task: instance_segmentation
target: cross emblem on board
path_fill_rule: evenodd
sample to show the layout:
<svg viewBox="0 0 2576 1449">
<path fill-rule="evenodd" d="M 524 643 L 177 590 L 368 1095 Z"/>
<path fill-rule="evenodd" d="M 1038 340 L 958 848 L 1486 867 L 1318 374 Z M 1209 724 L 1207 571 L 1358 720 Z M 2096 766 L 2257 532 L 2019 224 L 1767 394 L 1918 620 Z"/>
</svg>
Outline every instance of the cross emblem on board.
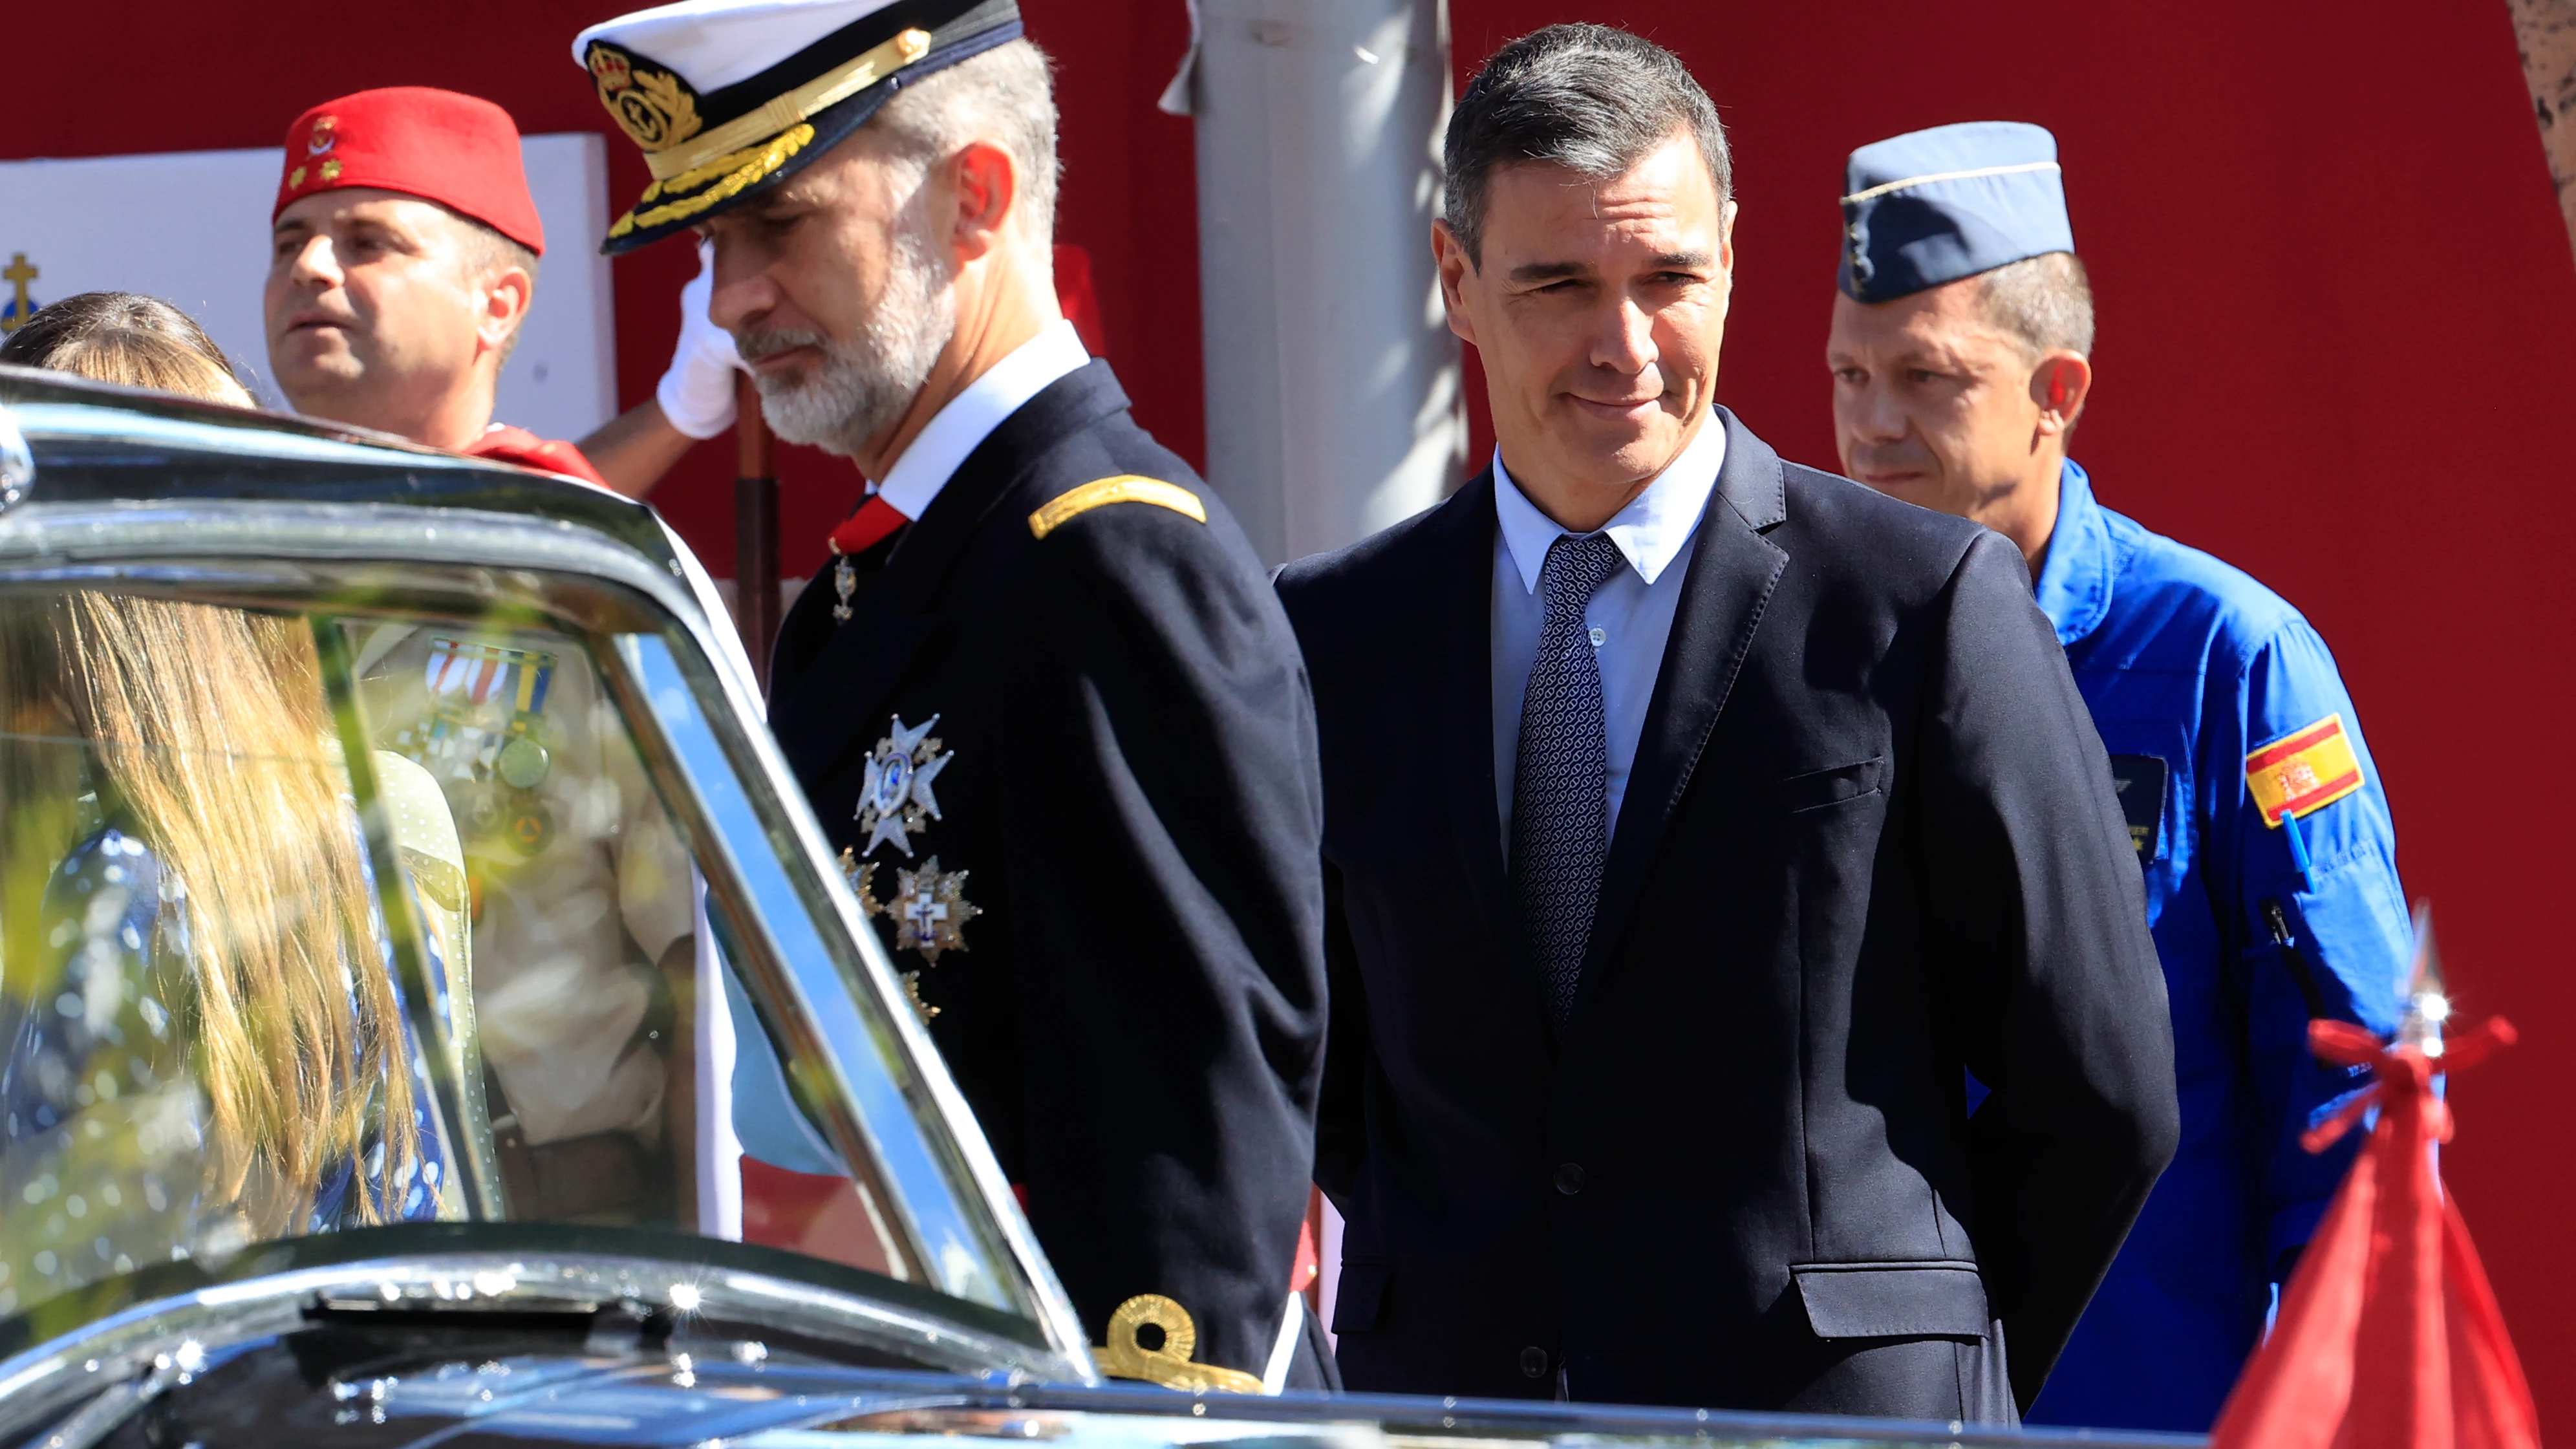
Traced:
<svg viewBox="0 0 2576 1449">
<path fill-rule="evenodd" d="M 5 308 L 0 308 L 0 333 L 13 332 L 27 321 L 36 305 L 31 295 L 29 284 L 40 277 L 40 269 L 29 263 L 25 254 L 21 252 L 13 255 L 10 265 L 0 269 L 0 279 L 12 284 L 13 296 Z"/>
</svg>

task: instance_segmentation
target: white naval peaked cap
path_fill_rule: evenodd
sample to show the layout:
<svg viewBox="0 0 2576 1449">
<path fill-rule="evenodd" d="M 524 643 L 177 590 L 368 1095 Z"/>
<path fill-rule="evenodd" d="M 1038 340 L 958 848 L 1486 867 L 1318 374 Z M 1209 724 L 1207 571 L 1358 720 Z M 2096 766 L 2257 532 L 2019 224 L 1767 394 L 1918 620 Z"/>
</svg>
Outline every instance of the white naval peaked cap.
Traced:
<svg viewBox="0 0 2576 1449">
<path fill-rule="evenodd" d="M 1017 0 L 681 0 L 593 25 L 575 38 L 574 59 L 586 71 L 604 108 L 641 150 L 652 180 L 632 208 L 612 225 L 601 250 L 618 254 L 687 230 L 781 183 L 860 127 L 903 88 L 932 73 L 1022 36 Z"/>
<path fill-rule="evenodd" d="M 586 28 L 572 42 L 574 62 L 587 68 L 590 43 L 601 39 L 652 59 L 682 77 L 701 94 L 743 82 L 839 30 L 891 6 L 897 0 L 682 0 L 630 13 Z"/>
</svg>

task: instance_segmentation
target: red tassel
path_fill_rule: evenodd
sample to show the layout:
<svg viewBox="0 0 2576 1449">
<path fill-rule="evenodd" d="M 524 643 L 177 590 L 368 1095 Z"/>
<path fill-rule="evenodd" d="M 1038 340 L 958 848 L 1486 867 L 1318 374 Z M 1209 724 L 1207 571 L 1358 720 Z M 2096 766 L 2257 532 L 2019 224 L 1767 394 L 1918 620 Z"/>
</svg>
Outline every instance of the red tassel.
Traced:
<svg viewBox="0 0 2576 1449">
<path fill-rule="evenodd" d="M 2212 1449 L 2538 1449 L 2537 1412 L 2457 1205 L 2445 1195 L 2434 1170 L 2432 1145 L 2448 1131 L 2451 1115 L 2433 1092 L 2434 1075 L 2466 1067 L 2516 1040 L 2512 1027 L 2497 1017 L 2449 1041 L 2436 1057 L 2417 1046 L 2383 1047 L 2363 1029 L 2335 1021 L 2311 1023 L 2311 1043 L 2325 1061 L 2375 1067 L 2376 1082 L 2304 1139 L 2312 1152 L 2338 1138 L 2374 1104 L 2380 1117 L 2290 1281 L 2274 1330 L 2246 1369 L 2212 1433 Z"/>
</svg>

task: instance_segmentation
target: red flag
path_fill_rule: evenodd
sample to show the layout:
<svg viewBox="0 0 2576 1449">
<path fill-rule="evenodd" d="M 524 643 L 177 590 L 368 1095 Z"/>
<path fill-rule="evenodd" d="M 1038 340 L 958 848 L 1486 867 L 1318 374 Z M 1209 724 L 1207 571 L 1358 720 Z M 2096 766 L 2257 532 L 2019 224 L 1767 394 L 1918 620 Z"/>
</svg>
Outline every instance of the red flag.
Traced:
<svg viewBox="0 0 2576 1449">
<path fill-rule="evenodd" d="M 1091 260 L 1086 249 L 1077 245 L 1058 243 L 1053 246 L 1053 268 L 1060 311 L 1074 326 L 1087 351 L 1096 357 L 1105 355 L 1105 339 L 1099 306 L 1094 289 Z"/>
<path fill-rule="evenodd" d="M 2311 1022 L 2311 1045 L 2325 1061 L 2376 1067 L 2376 1082 L 2303 1140 L 2310 1151 L 2322 1151 L 2376 1105 L 2380 1118 L 2290 1280 L 2274 1329 L 2237 1384 L 2212 1434 L 2211 1449 L 2539 1449 L 2534 1404 L 2489 1285 L 2454 1200 L 2443 1191 L 2434 1167 L 2433 1144 L 2451 1137 L 2451 1113 L 2432 1088 L 2435 1074 L 2464 1068 L 2515 1038 L 2503 1018 L 2494 1018 L 2447 1043 L 2410 1030 L 2391 1048 L 2359 1026 L 2333 1021 Z"/>
</svg>

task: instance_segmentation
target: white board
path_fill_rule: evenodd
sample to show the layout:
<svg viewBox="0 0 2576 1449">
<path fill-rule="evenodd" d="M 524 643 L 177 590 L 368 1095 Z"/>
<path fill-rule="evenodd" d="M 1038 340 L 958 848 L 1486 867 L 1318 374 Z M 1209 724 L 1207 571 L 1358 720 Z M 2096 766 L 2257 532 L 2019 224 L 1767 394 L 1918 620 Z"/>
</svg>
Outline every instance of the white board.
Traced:
<svg viewBox="0 0 2576 1449">
<path fill-rule="evenodd" d="M 38 274 L 28 287 L 36 304 L 91 290 L 137 291 L 169 300 L 196 318 L 249 376 L 264 407 L 286 407 L 269 376 L 261 302 L 269 255 L 269 217 L 283 163 L 281 150 L 259 149 L 0 162 L 0 273 L 21 256 Z M 607 162 L 603 139 L 594 133 L 523 137 L 523 159 L 548 243 L 533 309 L 499 385 L 496 417 L 547 438 L 578 440 L 615 414 L 615 347 L 610 267 L 596 248 L 607 227 Z M 0 307 L 14 301 L 14 283 L 0 279 Z"/>
</svg>

